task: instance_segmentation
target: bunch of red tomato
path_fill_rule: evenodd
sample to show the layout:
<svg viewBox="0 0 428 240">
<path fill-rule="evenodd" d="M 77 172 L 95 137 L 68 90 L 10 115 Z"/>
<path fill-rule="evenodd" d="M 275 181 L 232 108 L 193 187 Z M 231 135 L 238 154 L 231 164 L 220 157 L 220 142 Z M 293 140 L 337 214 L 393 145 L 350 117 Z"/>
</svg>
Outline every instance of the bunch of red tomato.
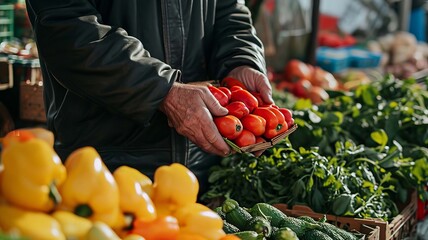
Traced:
<svg viewBox="0 0 428 240">
<path fill-rule="evenodd" d="M 236 79 L 229 77 L 222 80 L 222 86 L 218 87 L 212 86 L 207 86 L 219 103 L 230 111 L 227 115 L 219 117 L 214 117 L 214 121 L 221 135 L 234 143 L 239 147 L 244 147 L 261 142 L 265 142 L 286 131 L 294 124 L 294 120 L 292 116 L 292 112 L 286 108 L 281 108 L 273 104 L 268 104 L 264 103 L 259 93 L 252 92 L 248 91 L 243 83 Z"/>
</svg>

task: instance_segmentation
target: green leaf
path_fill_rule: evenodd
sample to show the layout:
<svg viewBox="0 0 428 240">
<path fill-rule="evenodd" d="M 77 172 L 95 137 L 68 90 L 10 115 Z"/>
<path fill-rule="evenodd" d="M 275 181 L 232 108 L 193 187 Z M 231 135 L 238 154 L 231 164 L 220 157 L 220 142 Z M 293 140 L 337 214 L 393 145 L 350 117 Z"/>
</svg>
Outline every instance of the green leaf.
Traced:
<svg viewBox="0 0 428 240">
<path fill-rule="evenodd" d="M 382 129 L 379 130 L 375 131 L 370 134 L 371 137 L 373 141 L 374 141 L 378 144 L 382 146 L 383 149 L 386 145 L 388 141 L 388 136 L 384 130 Z"/>
<path fill-rule="evenodd" d="M 316 113 L 312 111 L 308 111 L 308 115 L 309 119 L 312 123 L 319 123 L 321 122 L 322 118 L 316 114 Z"/>
<path fill-rule="evenodd" d="M 353 202 L 355 197 L 354 195 L 346 194 L 341 194 L 341 195 L 337 197 L 334 201 L 332 206 L 332 210 L 335 215 L 342 216 L 349 214 L 354 212 L 353 206 Z"/>
<path fill-rule="evenodd" d="M 322 117 L 322 122 L 321 122 L 323 126 L 339 125 L 342 124 L 343 120 L 343 114 L 339 112 L 325 112 Z"/>
<path fill-rule="evenodd" d="M 306 191 L 309 192 L 311 191 L 314 184 L 314 180 L 312 176 L 310 176 L 310 177 L 307 184 Z"/>
<path fill-rule="evenodd" d="M 312 192 L 311 198 L 310 200 L 311 208 L 316 212 L 325 212 L 325 200 L 320 190 L 316 188 L 314 188 Z"/>
<path fill-rule="evenodd" d="M 412 170 L 412 174 L 420 184 L 427 181 L 428 177 L 428 163 L 426 159 L 419 159 L 415 161 L 415 164 Z"/>
<path fill-rule="evenodd" d="M 295 110 L 301 110 L 310 109 L 314 106 L 313 105 L 310 99 L 306 99 L 300 98 L 302 99 L 297 100 L 293 108 Z"/>
<path fill-rule="evenodd" d="M 331 185 L 337 181 L 335 177 L 333 176 L 335 175 L 329 174 L 327 179 L 326 180 L 325 182 L 324 180 L 323 186 L 326 187 L 330 186 Z"/>
</svg>

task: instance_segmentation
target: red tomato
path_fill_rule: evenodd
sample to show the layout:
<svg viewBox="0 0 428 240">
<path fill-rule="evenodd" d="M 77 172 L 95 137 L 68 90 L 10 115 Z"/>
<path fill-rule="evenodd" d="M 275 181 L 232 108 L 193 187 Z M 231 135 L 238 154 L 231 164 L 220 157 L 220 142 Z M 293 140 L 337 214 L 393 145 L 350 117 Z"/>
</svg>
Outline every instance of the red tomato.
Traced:
<svg viewBox="0 0 428 240">
<path fill-rule="evenodd" d="M 301 77 L 294 85 L 294 89 L 293 94 L 298 97 L 301 98 L 308 98 L 309 96 L 309 92 L 312 87 L 312 85 L 310 81 L 306 79 L 302 78 Z"/>
<path fill-rule="evenodd" d="M 260 93 L 256 92 L 251 92 L 251 93 L 255 98 L 256 96 L 256 98 L 258 102 L 258 106 L 262 106 L 266 105 L 263 100 Z"/>
<path fill-rule="evenodd" d="M 307 64 L 301 61 L 296 59 L 291 59 L 286 65 L 284 69 L 284 74 L 285 80 L 293 82 L 297 80 L 298 79 L 303 78 L 308 79 L 312 77 L 311 67 L 310 69 Z"/>
<path fill-rule="evenodd" d="M 276 116 L 269 108 L 265 107 L 259 107 L 255 109 L 254 108 L 253 114 L 260 116 L 266 120 L 266 130 L 269 129 L 276 129 L 278 124 L 278 119 Z"/>
<path fill-rule="evenodd" d="M 245 89 L 239 86 L 232 86 L 230 89 L 231 92 L 233 92 L 237 90 L 241 90 Z"/>
<path fill-rule="evenodd" d="M 153 221 L 147 222 L 136 219 L 133 223 L 133 228 L 130 232 L 130 234 L 135 234 L 143 236 L 147 240 L 173 240 L 177 239 L 179 232 L 179 226 L 178 222 L 176 218 L 172 216 L 162 216 L 164 217 L 159 217 Z"/>
<path fill-rule="evenodd" d="M 283 114 L 278 108 L 270 107 L 268 109 L 273 112 L 276 116 L 278 120 L 278 123 L 277 130 L 280 134 L 288 129 L 288 125 L 285 120 L 285 116 Z"/>
<path fill-rule="evenodd" d="M 225 87 L 230 89 L 233 86 L 239 86 L 243 88 L 244 89 L 246 89 L 245 85 L 239 80 L 231 77 L 226 77 L 221 81 L 221 85 Z"/>
<path fill-rule="evenodd" d="M 221 135 L 226 138 L 232 140 L 239 136 L 242 132 L 243 126 L 240 120 L 236 117 L 232 115 L 225 115 L 227 116 L 215 117 L 214 118 L 214 122 L 216 125 Z"/>
<path fill-rule="evenodd" d="M 308 96 L 311 101 L 315 104 L 319 104 L 323 102 L 328 99 L 329 99 L 329 94 L 321 87 L 317 86 L 313 86 L 309 91 Z"/>
<path fill-rule="evenodd" d="M 210 85 L 208 88 L 215 98 L 217 99 L 221 106 L 226 106 L 228 104 L 229 100 L 228 96 L 222 91 L 216 87 Z"/>
<path fill-rule="evenodd" d="M 234 142 L 237 146 L 242 147 L 248 146 L 256 143 L 256 138 L 254 134 L 251 131 L 244 129 L 240 135 L 234 140 Z"/>
<path fill-rule="evenodd" d="M 248 91 L 243 89 L 241 90 L 232 91 L 231 100 L 232 101 L 239 101 L 244 102 L 244 103 L 250 111 L 250 113 L 258 106 L 258 102 L 257 99 Z"/>
<path fill-rule="evenodd" d="M 245 104 L 243 102 L 239 101 L 234 101 L 225 106 L 229 111 L 229 114 L 234 116 L 240 119 L 245 116 L 249 114 L 249 110 Z"/>
<path fill-rule="evenodd" d="M 218 89 L 222 91 L 227 95 L 228 99 L 229 101 L 231 97 L 231 90 L 225 87 L 218 87 Z"/>
<path fill-rule="evenodd" d="M 280 110 L 281 112 L 284 116 L 286 122 L 288 126 L 289 127 L 290 127 L 294 125 L 294 121 L 292 111 L 286 108 L 279 108 L 279 112 Z"/>
<path fill-rule="evenodd" d="M 266 139 L 262 138 L 264 137 L 258 136 L 256 138 L 256 143 L 262 143 L 266 142 Z"/>
<path fill-rule="evenodd" d="M 266 120 L 263 118 L 254 114 L 249 114 L 247 115 L 241 119 L 242 124 L 244 128 L 250 131 L 256 136 L 261 136 L 265 132 L 266 126 Z"/>
</svg>

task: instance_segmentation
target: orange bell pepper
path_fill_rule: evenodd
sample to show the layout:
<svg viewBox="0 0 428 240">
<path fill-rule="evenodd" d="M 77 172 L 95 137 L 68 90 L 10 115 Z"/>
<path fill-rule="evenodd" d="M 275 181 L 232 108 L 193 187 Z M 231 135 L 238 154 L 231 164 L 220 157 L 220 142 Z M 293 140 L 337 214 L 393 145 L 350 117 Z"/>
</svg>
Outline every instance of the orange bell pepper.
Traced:
<svg viewBox="0 0 428 240">
<path fill-rule="evenodd" d="M 73 212 L 77 215 L 88 218 L 93 221 L 100 221 L 105 223 L 111 227 L 122 227 L 125 223 L 119 207 L 119 190 L 113 176 L 102 161 L 97 151 L 92 147 L 84 147 L 73 151 L 66 160 L 65 165 L 68 174 L 67 178 L 59 189 L 60 194 L 64 197 L 60 209 Z"/>
<path fill-rule="evenodd" d="M 223 228 L 223 221 L 219 215 L 215 212 L 209 208 L 201 204 L 197 203 L 191 203 L 177 209 L 174 215 L 178 220 L 180 227 L 180 232 L 190 234 L 198 235 L 203 237 L 209 240 L 218 240 L 225 235 L 225 233 L 222 228 Z"/>
<path fill-rule="evenodd" d="M 133 229 L 128 233 L 133 234 L 137 234 L 143 236 L 147 240 L 176 240 L 178 236 L 180 230 L 178 222 L 176 218 L 172 216 L 161 216 L 152 221 L 143 221 L 140 219 L 136 219 L 133 224 Z"/>
</svg>

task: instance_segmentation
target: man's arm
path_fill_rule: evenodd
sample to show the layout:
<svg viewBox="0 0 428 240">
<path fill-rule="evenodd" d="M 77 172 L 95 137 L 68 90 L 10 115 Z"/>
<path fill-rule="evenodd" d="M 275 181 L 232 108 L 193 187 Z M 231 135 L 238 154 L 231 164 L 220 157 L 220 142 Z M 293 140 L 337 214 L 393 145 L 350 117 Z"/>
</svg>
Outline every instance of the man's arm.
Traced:
<svg viewBox="0 0 428 240">
<path fill-rule="evenodd" d="M 128 35 L 123 29 L 103 24 L 100 14 L 88 0 L 27 0 L 27 9 L 31 18 L 40 57 L 57 81 L 66 88 L 76 94 L 108 110 L 128 117 L 143 123 L 148 122 L 170 89 L 172 85 L 180 76 L 180 72 L 166 64 L 152 57 L 139 40 Z"/>
</svg>

